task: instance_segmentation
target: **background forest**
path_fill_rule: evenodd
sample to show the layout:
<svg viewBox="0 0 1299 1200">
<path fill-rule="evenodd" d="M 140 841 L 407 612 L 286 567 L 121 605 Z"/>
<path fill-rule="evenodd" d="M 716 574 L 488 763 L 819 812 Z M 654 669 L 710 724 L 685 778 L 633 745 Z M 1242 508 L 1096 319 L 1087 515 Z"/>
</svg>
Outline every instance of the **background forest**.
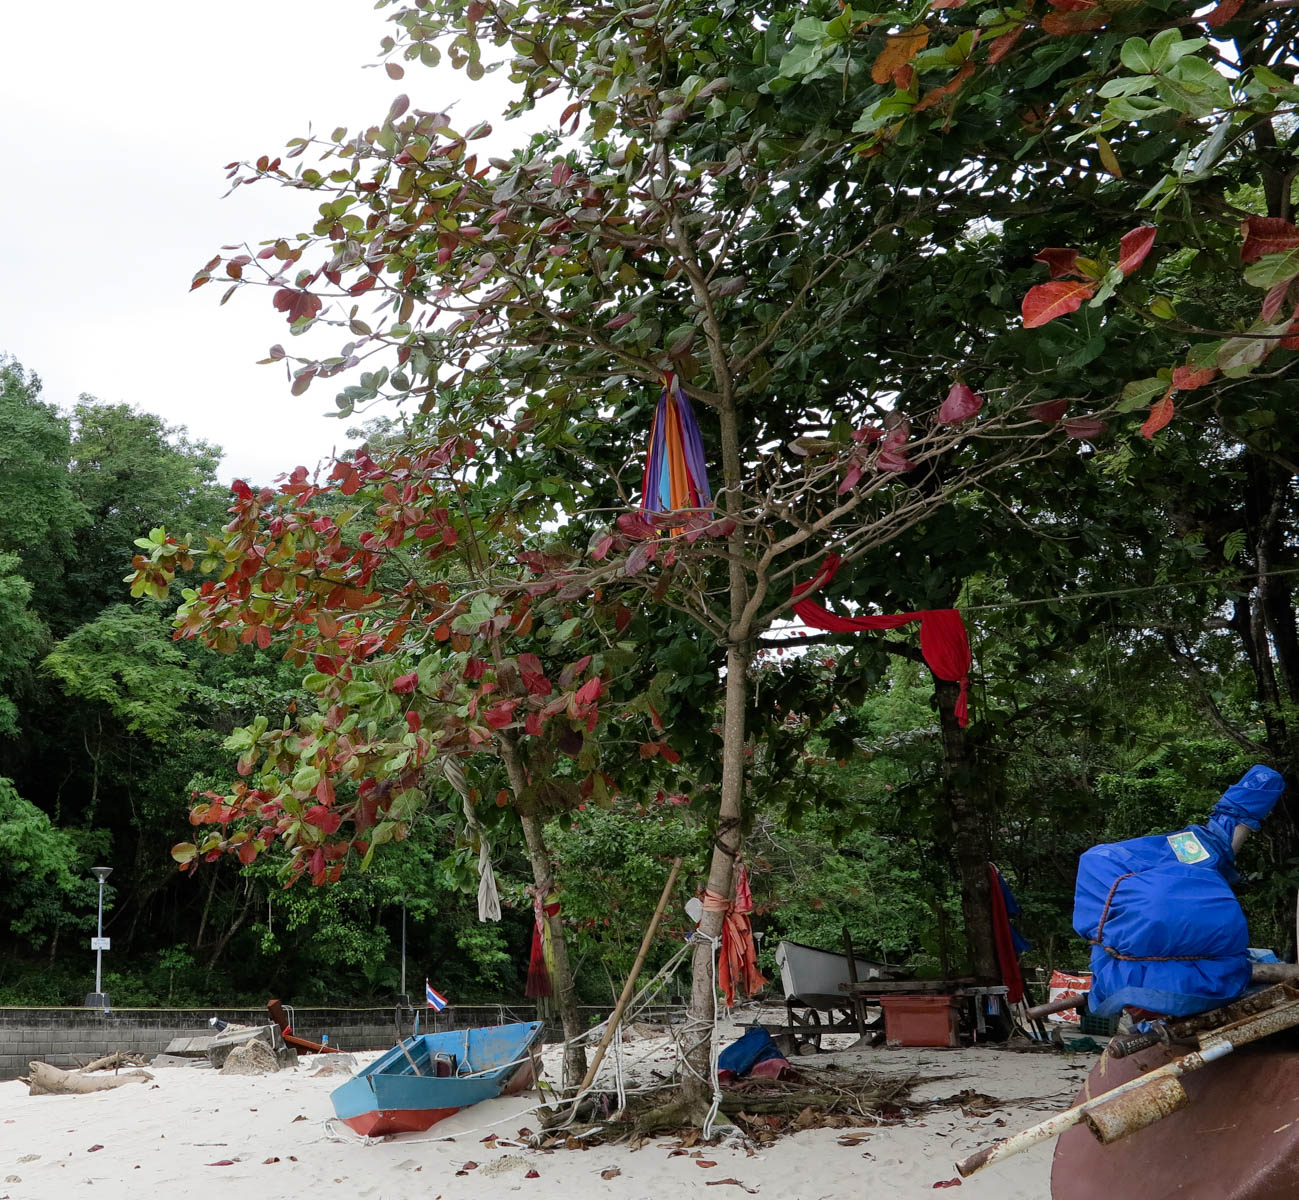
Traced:
<svg viewBox="0 0 1299 1200">
<path fill-rule="evenodd" d="M 96 888 L 89 866 L 111 864 L 105 931 L 113 938 L 104 985 L 117 1005 L 254 1004 L 274 992 L 302 1001 L 388 1001 L 398 988 L 401 911 L 406 906 L 412 987 L 424 971 L 458 1002 L 521 997 L 532 923 L 523 847 L 504 841 L 496 862 L 507 910 L 500 925 L 477 922 L 474 860 L 450 811 L 429 810 L 400 849 L 329 887 L 282 886 L 273 857 L 244 868 L 231 857 L 181 875 L 166 850 L 186 834 L 193 795 L 231 777 L 227 736 L 257 716 L 304 698 L 301 671 L 250 645 L 229 656 L 171 637 L 171 605 L 127 599 L 122 577 L 133 539 L 157 525 L 197 531 L 221 526 L 230 493 L 217 482 L 221 452 L 148 414 L 84 397 L 67 413 L 43 397 L 37 375 L 10 361 L 1 368 L 0 603 L 4 607 L 0 739 L 0 1003 L 76 1004 L 90 987 Z M 1182 490 L 1189 441 L 1168 456 L 1150 456 L 1140 488 L 1125 488 L 1127 511 L 1098 511 L 1070 535 L 999 537 L 967 581 L 977 670 L 971 731 L 989 788 L 984 817 L 1000 864 L 1021 898 L 1032 966 L 1081 966 L 1086 954 L 1068 924 L 1076 854 L 1093 842 L 1165 829 L 1198 816 L 1251 759 L 1239 739 L 1258 729 L 1252 677 L 1223 632 L 1234 579 L 1251 565 L 1241 552 L 1189 586 L 1160 581 L 1210 556 L 1197 530 L 1178 535 L 1152 499 Z M 780 756 L 781 727 L 809 716 L 768 720 L 752 770 L 757 810 L 745 844 L 767 959 L 780 936 L 837 949 L 845 925 L 862 953 L 932 971 L 961 962 L 960 903 L 941 809 L 941 759 L 930 672 L 909 658 L 882 653 L 878 641 L 860 646 L 769 650 L 758 668 L 757 709 L 770 716 L 769 696 L 798 696 L 823 719 L 792 767 Z M 685 757 L 659 785 L 563 816 L 550 828 L 583 1000 L 608 1001 L 630 964 L 671 854 L 700 865 L 711 841 L 709 817 L 690 804 L 692 762 Z M 1246 899 L 1257 941 L 1287 948 L 1284 908 L 1295 866 L 1265 834 L 1248 850 Z M 1148 531 L 1172 549 L 1127 571 L 1102 569 L 1120 519 Z M 1247 521 L 1227 479 L 1213 511 L 1222 528 Z M 1105 493 L 1114 455 L 1086 462 L 1079 478 Z M 668 919 L 677 936 L 685 930 L 685 883 Z M 1116 596 L 1069 599 L 1102 587 Z"/>
</svg>

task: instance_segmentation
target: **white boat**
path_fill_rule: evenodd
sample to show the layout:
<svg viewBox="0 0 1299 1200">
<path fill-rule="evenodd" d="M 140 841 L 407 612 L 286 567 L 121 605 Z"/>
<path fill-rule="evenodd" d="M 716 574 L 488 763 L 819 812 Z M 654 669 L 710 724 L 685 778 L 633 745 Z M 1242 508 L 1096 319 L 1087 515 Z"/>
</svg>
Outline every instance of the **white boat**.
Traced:
<svg viewBox="0 0 1299 1200">
<path fill-rule="evenodd" d="M 851 982 L 848 957 L 790 941 L 780 941 L 777 946 L 775 956 L 787 1000 L 800 1000 L 811 1007 L 826 1008 L 850 1006 L 851 1002 L 839 985 Z M 857 981 L 862 982 L 882 979 L 887 969 L 885 965 L 854 957 Z"/>
</svg>

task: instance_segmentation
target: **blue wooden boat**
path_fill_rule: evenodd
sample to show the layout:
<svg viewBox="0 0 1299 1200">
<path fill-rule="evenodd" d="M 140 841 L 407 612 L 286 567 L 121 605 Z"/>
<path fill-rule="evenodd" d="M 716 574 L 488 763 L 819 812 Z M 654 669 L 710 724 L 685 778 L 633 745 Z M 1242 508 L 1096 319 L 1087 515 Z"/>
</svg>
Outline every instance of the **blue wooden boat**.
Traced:
<svg viewBox="0 0 1299 1200">
<path fill-rule="evenodd" d="M 410 1036 L 330 1094 L 336 1116 L 359 1134 L 371 1136 L 424 1130 L 464 1108 L 492 1098 L 524 1090 L 535 1081 L 532 1053 L 542 1033 L 542 1023 L 534 1022 Z"/>
</svg>

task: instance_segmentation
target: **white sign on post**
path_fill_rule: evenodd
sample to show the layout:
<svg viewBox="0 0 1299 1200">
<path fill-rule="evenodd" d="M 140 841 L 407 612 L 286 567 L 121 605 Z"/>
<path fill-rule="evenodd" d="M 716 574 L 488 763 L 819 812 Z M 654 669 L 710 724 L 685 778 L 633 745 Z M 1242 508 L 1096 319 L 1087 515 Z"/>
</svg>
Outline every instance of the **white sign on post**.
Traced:
<svg viewBox="0 0 1299 1200">
<path fill-rule="evenodd" d="M 111 948 L 111 939 L 107 937 L 92 937 L 90 947 L 92 951 L 109 951 Z"/>
</svg>

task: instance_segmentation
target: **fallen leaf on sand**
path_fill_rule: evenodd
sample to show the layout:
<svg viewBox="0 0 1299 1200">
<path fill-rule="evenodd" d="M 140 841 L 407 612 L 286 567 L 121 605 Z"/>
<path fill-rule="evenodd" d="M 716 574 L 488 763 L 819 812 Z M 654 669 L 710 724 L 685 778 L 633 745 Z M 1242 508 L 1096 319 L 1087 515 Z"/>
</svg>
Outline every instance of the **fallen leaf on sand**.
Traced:
<svg viewBox="0 0 1299 1200">
<path fill-rule="evenodd" d="M 621 1173 L 620 1169 L 616 1167 L 611 1167 L 603 1170 L 599 1173 L 602 1179 L 609 1180 L 619 1176 Z"/>
<path fill-rule="evenodd" d="M 87 1153 L 95 1152 L 103 1149 L 105 1147 L 101 1144 L 95 1144 L 88 1148 Z"/>
<path fill-rule="evenodd" d="M 530 1169 L 527 1173 L 526 1171 L 524 1178 L 532 1179 L 533 1178 L 540 1178 L 540 1174 L 534 1169 Z"/>
<path fill-rule="evenodd" d="M 709 1168 L 714 1167 L 718 1164 L 712 1160 L 701 1160 L 696 1161 L 696 1166 L 703 1168 Z"/>
<path fill-rule="evenodd" d="M 958 1177 L 945 1181 L 941 1181 L 937 1182 L 932 1185 L 934 1189 L 957 1187 L 962 1186 L 962 1180 Z"/>
<path fill-rule="evenodd" d="M 263 1165 L 268 1165 L 276 1163 L 280 1161 L 279 1157 L 271 1157 L 263 1161 Z"/>
<path fill-rule="evenodd" d="M 294 1123 L 307 1120 L 307 1116 L 301 1114 L 292 1119 L 292 1123 Z"/>
<path fill-rule="evenodd" d="M 740 1187 L 749 1194 L 757 1194 L 757 1188 L 750 1188 L 737 1179 L 729 1177 L 719 1180 L 707 1181 L 706 1186 L 715 1186 L 732 1185 Z"/>
<path fill-rule="evenodd" d="M 218 1160 L 214 1162 L 206 1164 L 206 1166 L 219 1167 L 234 1165 L 237 1160 L 229 1159 L 225 1159 L 223 1160 Z"/>
<path fill-rule="evenodd" d="M 849 1136 L 838 1139 L 838 1145 L 846 1147 L 853 1147 L 861 1144 L 867 1141 L 868 1138 Z"/>
</svg>

